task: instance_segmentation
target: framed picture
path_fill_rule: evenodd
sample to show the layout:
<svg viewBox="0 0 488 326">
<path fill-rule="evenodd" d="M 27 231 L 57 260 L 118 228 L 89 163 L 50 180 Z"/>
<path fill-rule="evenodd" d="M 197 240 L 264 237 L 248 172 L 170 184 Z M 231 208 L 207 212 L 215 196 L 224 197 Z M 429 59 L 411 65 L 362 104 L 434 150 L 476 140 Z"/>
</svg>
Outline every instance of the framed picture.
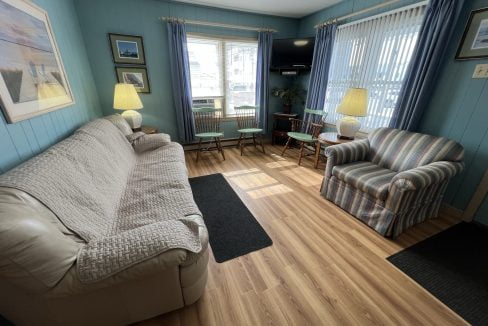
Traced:
<svg viewBox="0 0 488 326">
<path fill-rule="evenodd" d="M 463 37 L 460 44 L 456 55 L 456 59 L 460 60 L 488 58 L 488 8 L 484 8 L 472 11 L 465 29 Z"/>
<path fill-rule="evenodd" d="M 149 81 L 147 73 L 147 69 L 144 67 L 116 67 L 116 72 L 118 83 L 122 83 L 133 84 L 135 88 L 138 93 L 150 93 L 150 88 Z"/>
<path fill-rule="evenodd" d="M 116 34 L 109 34 L 109 38 L 112 51 L 113 59 L 114 63 L 125 64 L 136 64 L 145 65 L 145 57 L 143 43 L 143 38 L 140 36 L 135 36 Z"/>
<path fill-rule="evenodd" d="M 73 96 L 52 30 L 47 12 L 30 2 L 22 0 L 0 0 L 0 95 L 1 105 L 7 121 L 12 123 L 74 104 Z"/>
</svg>

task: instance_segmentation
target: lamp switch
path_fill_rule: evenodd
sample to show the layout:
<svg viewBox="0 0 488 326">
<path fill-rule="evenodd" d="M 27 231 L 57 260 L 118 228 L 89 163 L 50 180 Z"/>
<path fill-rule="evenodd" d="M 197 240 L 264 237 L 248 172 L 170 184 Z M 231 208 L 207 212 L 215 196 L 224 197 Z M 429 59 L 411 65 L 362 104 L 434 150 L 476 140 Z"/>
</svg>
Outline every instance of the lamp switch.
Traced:
<svg viewBox="0 0 488 326">
<path fill-rule="evenodd" d="M 480 64 L 476 65 L 474 73 L 472 78 L 488 78 L 488 64 Z"/>
</svg>

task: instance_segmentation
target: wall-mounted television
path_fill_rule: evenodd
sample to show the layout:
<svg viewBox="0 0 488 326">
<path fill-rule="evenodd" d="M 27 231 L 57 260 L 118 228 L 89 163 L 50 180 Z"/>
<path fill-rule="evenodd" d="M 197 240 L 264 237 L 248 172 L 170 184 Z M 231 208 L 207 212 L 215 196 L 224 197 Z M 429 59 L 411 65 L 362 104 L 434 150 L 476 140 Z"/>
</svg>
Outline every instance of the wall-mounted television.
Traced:
<svg viewBox="0 0 488 326">
<path fill-rule="evenodd" d="M 310 70 L 312 63 L 314 47 L 314 38 L 292 38 L 288 39 L 277 39 L 273 40 L 272 56 L 271 65 L 271 70 L 275 71 L 279 71 L 283 74 L 297 74 L 301 71 L 306 71 Z"/>
</svg>

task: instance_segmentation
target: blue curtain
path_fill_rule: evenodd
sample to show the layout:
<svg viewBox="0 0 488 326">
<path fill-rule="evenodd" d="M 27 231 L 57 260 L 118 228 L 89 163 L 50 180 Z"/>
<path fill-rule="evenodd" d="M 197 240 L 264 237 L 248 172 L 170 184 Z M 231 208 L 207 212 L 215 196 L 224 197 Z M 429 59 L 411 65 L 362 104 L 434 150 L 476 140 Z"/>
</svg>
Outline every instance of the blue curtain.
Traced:
<svg viewBox="0 0 488 326">
<path fill-rule="evenodd" d="M 183 23 L 176 21 L 167 21 L 168 44 L 171 70 L 172 83 L 174 102 L 176 111 L 178 134 L 180 141 L 189 142 L 193 141 L 195 136 L 195 124 L 192 109 L 192 98 L 190 72 L 187 44 L 186 29 Z"/>
<path fill-rule="evenodd" d="M 436 83 L 436 78 L 441 64 L 444 58 L 444 54 L 448 44 L 453 41 L 450 38 L 457 19 L 463 6 L 464 0 L 431 0 L 426 9 L 426 13 L 419 34 L 419 39 L 413 54 L 412 60 L 405 78 L 393 116 L 390 122 L 390 127 L 413 131 L 417 129 L 421 118 L 428 105 Z"/>
<path fill-rule="evenodd" d="M 315 42 L 312 65 L 312 68 L 310 76 L 306 103 L 306 107 L 315 110 L 322 110 L 324 107 L 328 81 L 329 70 L 332 54 L 334 41 L 337 28 L 337 24 L 329 24 L 318 28 L 317 27 Z"/>
<path fill-rule="evenodd" d="M 259 108 L 259 124 L 266 134 L 268 127 L 269 97 L 269 79 L 271 58 L 273 37 L 273 32 L 263 31 L 258 33 L 257 71 L 256 80 L 256 104 Z"/>
</svg>

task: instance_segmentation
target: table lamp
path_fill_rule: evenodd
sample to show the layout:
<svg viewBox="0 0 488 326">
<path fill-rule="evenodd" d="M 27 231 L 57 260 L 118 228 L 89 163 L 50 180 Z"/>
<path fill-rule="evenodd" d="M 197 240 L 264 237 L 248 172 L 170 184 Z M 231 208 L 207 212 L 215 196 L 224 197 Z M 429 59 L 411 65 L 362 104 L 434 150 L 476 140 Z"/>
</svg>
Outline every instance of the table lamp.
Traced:
<svg viewBox="0 0 488 326">
<path fill-rule="evenodd" d="M 143 108 L 142 102 L 141 101 L 133 84 L 129 84 L 119 83 L 115 85 L 114 96 L 114 100 L 113 105 L 114 109 L 123 110 L 122 116 L 128 123 L 133 130 L 141 128 L 142 120 L 141 114 L 136 111 Z"/>
<path fill-rule="evenodd" d="M 346 94 L 337 109 L 337 113 L 345 115 L 342 119 L 338 120 L 336 125 L 338 133 L 338 138 L 354 140 L 355 135 L 361 126 L 360 122 L 354 117 L 359 117 L 366 116 L 368 103 L 368 94 L 367 89 L 361 88 L 351 88 L 347 90 Z"/>
</svg>

